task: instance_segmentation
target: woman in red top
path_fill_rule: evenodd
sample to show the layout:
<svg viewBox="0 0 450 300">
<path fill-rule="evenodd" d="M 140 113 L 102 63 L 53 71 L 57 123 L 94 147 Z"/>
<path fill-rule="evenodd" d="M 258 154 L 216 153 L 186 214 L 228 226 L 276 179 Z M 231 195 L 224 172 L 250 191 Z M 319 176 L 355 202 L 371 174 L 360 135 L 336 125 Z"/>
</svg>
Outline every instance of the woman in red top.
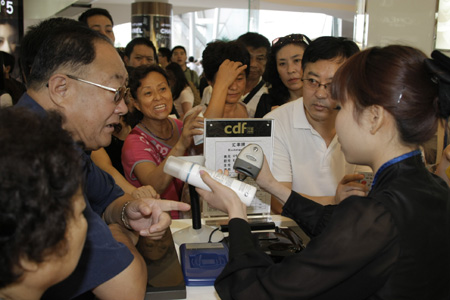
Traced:
<svg viewBox="0 0 450 300">
<path fill-rule="evenodd" d="M 173 105 L 172 95 L 167 75 L 161 67 L 154 65 L 137 67 L 131 74 L 129 84 L 134 103 L 135 113 L 140 121 L 127 136 L 122 151 L 122 162 L 126 179 L 135 186 L 152 185 L 162 199 L 180 200 L 183 182 L 167 174 L 163 170 L 167 157 L 171 155 L 178 156 L 185 156 L 192 143 L 192 136 L 202 134 L 203 124 L 203 118 L 197 117 L 199 110 L 187 118 L 183 124 L 180 120 L 170 117 Z M 178 218 L 178 212 L 171 211 L 172 218 Z"/>
</svg>

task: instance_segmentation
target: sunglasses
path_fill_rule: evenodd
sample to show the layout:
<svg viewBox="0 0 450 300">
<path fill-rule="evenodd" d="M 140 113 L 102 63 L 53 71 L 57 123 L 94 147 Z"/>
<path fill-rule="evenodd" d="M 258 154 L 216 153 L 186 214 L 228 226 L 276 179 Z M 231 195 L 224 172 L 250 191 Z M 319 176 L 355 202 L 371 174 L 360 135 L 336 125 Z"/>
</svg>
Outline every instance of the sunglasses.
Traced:
<svg viewBox="0 0 450 300">
<path fill-rule="evenodd" d="M 105 86 L 82 79 L 72 75 L 66 74 L 67 77 L 71 79 L 85 83 L 110 91 L 114 93 L 114 102 L 116 105 L 123 99 L 126 101 L 128 101 L 130 93 L 129 89 L 125 86 L 120 87 L 117 89 Z"/>
<path fill-rule="evenodd" d="M 307 45 L 308 46 L 311 42 L 311 41 L 306 35 L 300 34 L 291 34 L 286 36 L 277 38 L 272 41 L 272 46 L 282 46 L 286 44 L 295 43 L 303 43 Z"/>
</svg>

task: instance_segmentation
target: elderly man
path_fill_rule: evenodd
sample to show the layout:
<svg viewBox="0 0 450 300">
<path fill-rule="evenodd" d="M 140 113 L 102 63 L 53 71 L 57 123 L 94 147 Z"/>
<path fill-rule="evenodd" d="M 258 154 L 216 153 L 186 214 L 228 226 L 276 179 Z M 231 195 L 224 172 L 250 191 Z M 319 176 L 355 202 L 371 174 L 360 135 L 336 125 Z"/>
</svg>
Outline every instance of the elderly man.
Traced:
<svg viewBox="0 0 450 300">
<path fill-rule="evenodd" d="M 85 182 L 84 192 L 87 203 L 85 214 L 88 224 L 87 240 L 79 263 L 73 274 L 67 279 L 49 289 L 44 295 L 42 299 L 65 299 L 93 297 L 92 292 L 98 299 L 143 299 L 146 286 L 146 265 L 135 247 L 139 234 L 157 239 L 164 234 L 171 222 L 169 215 L 162 211 L 190 209 L 188 205 L 168 200 L 145 199 L 135 200 L 119 188 L 111 177 L 94 165 L 86 151 L 93 150 L 109 145 L 114 127 L 119 121 L 119 116 L 128 111 L 124 99 L 128 93 L 126 86 L 128 74 L 120 57 L 108 38 L 86 27 L 69 22 L 59 26 L 54 26 L 53 30 L 38 30 L 51 21 L 47 20 L 30 30 L 24 38 L 24 42 L 30 49 L 34 46 L 39 48 L 31 66 L 31 71 L 27 79 L 28 89 L 17 105 L 30 108 L 38 114 L 45 115 L 48 110 L 56 110 L 64 116 L 63 128 L 69 131 L 74 139 L 80 146 L 80 154 L 84 162 Z"/>
</svg>

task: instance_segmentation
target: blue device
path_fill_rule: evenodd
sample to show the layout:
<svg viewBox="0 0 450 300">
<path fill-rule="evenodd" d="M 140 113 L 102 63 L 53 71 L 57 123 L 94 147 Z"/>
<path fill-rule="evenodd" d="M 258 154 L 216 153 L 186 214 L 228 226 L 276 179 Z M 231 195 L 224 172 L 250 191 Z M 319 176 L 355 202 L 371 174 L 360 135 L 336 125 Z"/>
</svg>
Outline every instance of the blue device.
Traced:
<svg viewBox="0 0 450 300">
<path fill-rule="evenodd" d="M 226 245 L 222 243 L 189 243 L 180 245 L 180 256 L 183 275 L 187 286 L 208 286 L 213 285 L 216 278 L 222 271 L 228 261 L 228 249 Z"/>
</svg>

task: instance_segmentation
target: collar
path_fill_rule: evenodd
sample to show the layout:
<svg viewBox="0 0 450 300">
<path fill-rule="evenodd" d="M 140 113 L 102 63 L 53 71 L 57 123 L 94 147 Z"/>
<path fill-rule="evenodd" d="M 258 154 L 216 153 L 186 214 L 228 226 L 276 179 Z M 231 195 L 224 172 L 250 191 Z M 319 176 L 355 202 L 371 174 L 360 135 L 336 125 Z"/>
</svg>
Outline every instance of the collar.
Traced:
<svg viewBox="0 0 450 300">
<path fill-rule="evenodd" d="M 21 97 L 15 107 L 25 107 L 36 113 L 38 115 L 42 117 L 46 115 L 47 111 L 37 102 L 30 96 L 25 92 Z M 91 157 L 90 156 L 91 151 L 86 151 L 86 152 L 82 149 L 81 145 L 77 143 L 74 140 L 74 143 L 81 156 L 83 157 L 83 161 L 85 161 L 87 157 Z"/>
<path fill-rule="evenodd" d="M 40 115 L 40 116 L 44 116 L 46 114 L 46 110 L 37 102 L 32 98 L 25 92 L 21 97 L 18 102 L 15 106 L 20 107 L 24 107 L 28 108 L 33 111 Z"/>
<path fill-rule="evenodd" d="M 409 152 L 402 155 L 394 158 L 388 161 L 381 166 L 377 172 L 372 183 L 371 188 L 372 189 L 375 185 L 383 171 L 392 165 L 393 165 L 404 160 L 413 156 L 420 155 L 422 155 L 421 154 L 420 150 L 416 150 Z"/>
<path fill-rule="evenodd" d="M 260 77 L 257 84 L 256 84 L 254 88 L 247 93 L 241 97 L 241 100 L 248 96 L 248 95 L 254 91 L 257 86 L 258 88 L 258 86 L 261 82 L 263 79 L 261 75 Z M 264 85 L 263 86 L 262 84 L 256 92 L 261 89 Z"/>
</svg>

